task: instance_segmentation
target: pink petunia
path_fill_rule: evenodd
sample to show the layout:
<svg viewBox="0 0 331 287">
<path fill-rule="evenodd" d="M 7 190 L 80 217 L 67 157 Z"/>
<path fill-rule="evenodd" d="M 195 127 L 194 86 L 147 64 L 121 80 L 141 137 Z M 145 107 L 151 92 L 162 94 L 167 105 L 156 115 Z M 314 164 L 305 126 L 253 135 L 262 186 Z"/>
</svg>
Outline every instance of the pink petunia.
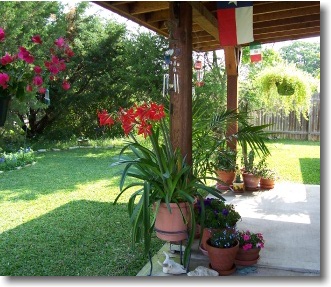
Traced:
<svg viewBox="0 0 331 287">
<path fill-rule="evenodd" d="M 0 27 L 0 42 L 3 42 L 5 39 L 5 33 L 3 29 L 3 28 Z"/>
<path fill-rule="evenodd" d="M 248 243 L 244 245 L 243 246 L 243 250 L 248 250 L 252 248 L 252 244 Z"/>
<path fill-rule="evenodd" d="M 246 234 L 244 234 L 243 237 L 244 241 L 248 241 L 250 238 L 250 236 Z"/>
<path fill-rule="evenodd" d="M 37 44 L 42 44 L 42 41 L 40 35 L 36 35 L 31 38 L 32 42 L 36 43 Z"/>
</svg>

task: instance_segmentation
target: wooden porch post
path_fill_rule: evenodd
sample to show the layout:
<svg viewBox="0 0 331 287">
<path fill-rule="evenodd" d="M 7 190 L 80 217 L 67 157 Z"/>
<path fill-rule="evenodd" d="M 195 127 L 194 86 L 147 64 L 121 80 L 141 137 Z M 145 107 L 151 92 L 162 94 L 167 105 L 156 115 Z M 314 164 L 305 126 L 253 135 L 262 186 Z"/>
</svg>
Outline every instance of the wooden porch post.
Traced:
<svg viewBox="0 0 331 287">
<path fill-rule="evenodd" d="M 170 48 L 174 50 L 174 54 L 172 57 L 172 61 L 176 60 L 176 65 L 170 65 L 170 82 L 175 86 L 171 89 L 170 96 L 170 135 L 172 144 L 174 148 L 179 148 L 184 157 L 186 156 L 187 163 L 192 164 L 192 7 L 186 2 L 179 2 L 169 2 L 170 7 L 170 38 Z M 173 82 L 178 75 L 178 82 L 174 83 Z M 177 70 L 174 72 L 173 68 Z"/>
<path fill-rule="evenodd" d="M 224 47 L 225 63 L 226 67 L 227 79 L 227 110 L 238 110 L 238 68 L 240 60 L 241 52 L 238 48 L 232 47 Z M 238 123 L 234 122 L 227 127 L 227 136 L 238 132 Z M 234 138 L 233 140 L 227 143 L 228 147 L 233 150 L 237 150 L 237 142 Z"/>
</svg>

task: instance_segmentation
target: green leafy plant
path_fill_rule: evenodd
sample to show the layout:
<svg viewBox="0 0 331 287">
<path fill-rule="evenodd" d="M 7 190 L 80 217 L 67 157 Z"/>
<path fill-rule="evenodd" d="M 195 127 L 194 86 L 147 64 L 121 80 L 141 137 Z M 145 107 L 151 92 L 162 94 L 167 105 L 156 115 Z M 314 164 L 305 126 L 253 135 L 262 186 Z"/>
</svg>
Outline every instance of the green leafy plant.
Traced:
<svg viewBox="0 0 331 287">
<path fill-rule="evenodd" d="M 237 155 L 237 152 L 228 148 L 227 149 L 221 148 L 220 149 L 216 149 L 212 157 L 212 164 L 216 170 L 229 171 L 235 171 Z"/>
<path fill-rule="evenodd" d="M 16 152 L 10 153 L 5 153 L 7 152 L 0 153 L 0 170 L 2 171 L 6 171 L 15 169 L 16 167 L 20 167 L 29 164 L 33 163 L 35 160 L 35 156 L 34 151 L 30 148 L 29 147 L 25 149 L 21 148 Z"/>
<path fill-rule="evenodd" d="M 263 237 L 262 233 L 254 233 L 248 230 L 244 231 L 238 231 L 237 235 L 237 239 L 239 242 L 239 247 L 245 249 L 243 250 L 248 250 L 254 248 L 264 248 L 264 245 L 265 241 Z"/>
<path fill-rule="evenodd" d="M 204 227 L 216 229 L 231 227 L 235 226 L 238 221 L 242 219 L 240 215 L 236 210 L 233 204 L 227 204 L 223 201 L 219 200 L 215 198 L 208 198 L 201 201 L 198 201 L 195 205 L 194 211 L 196 220 L 197 223 Z"/>
<path fill-rule="evenodd" d="M 237 238 L 238 236 L 236 227 L 228 227 L 222 230 L 214 230 L 211 235 L 210 239 L 207 242 L 212 246 L 218 248 L 229 248 L 233 247 L 238 243 Z"/>
<path fill-rule="evenodd" d="M 120 159 L 111 166 L 123 165 L 124 167 L 121 177 L 120 184 L 120 192 L 115 200 L 115 205 L 124 192 L 128 191 L 132 192 L 128 201 L 128 210 L 130 218 L 132 234 L 132 244 L 137 243 L 144 240 L 145 252 L 148 252 L 150 248 L 151 237 L 153 232 L 157 212 L 161 203 L 165 203 L 171 212 L 170 203 L 188 202 L 192 220 L 187 244 L 184 255 L 184 261 L 186 265 L 189 258 L 190 249 L 193 242 L 195 230 L 194 202 L 197 197 L 202 198 L 201 191 L 207 192 L 221 199 L 224 199 L 214 187 L 210 187 L 203 183 L 203 179 L 195 176 L 192 171 L 192 167 L 188 164 L 179 149 L 173 149 L 170 140 L 166 120 L 166 115 L 163 105 L 159 105 L 155 103 L 145 103 L 139 106 L 135 105 L 128 109 L 121 109 L 115 116 L 110 114 L 105 110 L 98 113 L 100 125 L 107 125 L 112 126 L 116 121 L 120 122 L 125 134 L 131 136 L 131 141 L 128 141 L 120 152 Z M 137 127 L 137 133 L 150 140 L 150 145 L 145 144 L 140 142 L 133 132 Z M 124 153 L 129 150 L 131 153 Z"/>
</svg>

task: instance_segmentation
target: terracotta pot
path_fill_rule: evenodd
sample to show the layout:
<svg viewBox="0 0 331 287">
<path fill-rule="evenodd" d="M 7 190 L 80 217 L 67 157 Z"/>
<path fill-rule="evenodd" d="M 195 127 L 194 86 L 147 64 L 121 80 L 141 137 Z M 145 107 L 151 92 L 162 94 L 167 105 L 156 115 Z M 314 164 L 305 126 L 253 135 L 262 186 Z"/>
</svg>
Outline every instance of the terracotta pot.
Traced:
<svg viewBox="0 0 331 287">
<path fill-rule="evenodd" d="M 189 207 L 188 203 L 182 202 L 184 203 L 179 203 L 179 207 L 176 203 L 170 203 L 171 213 L 168 211 L 166 203 L 161 203 L 156 217 L 155 226 L 156 236 L 161 239 L 166 241 L 173 242 L 178 242 L 184 240 L 188 238 L 188 222 L 190 222 L 190 214 Z M 183 215 L 186 220 L 186 223 L 184 222 Z"/>
<path fill-rule="evenodd" d="M 239 244 L 238 240 L 237 243 L 234 247 L 228 248 L 217 248 L 210 245 L 208 240 L 206 245 L 210 262 L 211 268 L 217 271 L 221 275 L 229 275 L 236 271 L 235 265 L 235 261 L 236 255 L 239 249 Z"/>
<path fill-rule="evenodd" d="M 206 228 L 204 228 L 203 230 L 201 242 L 200 249 L 206 256 L 207 254 L 207 246 L 206 248 L 207 243 L 206 243 L 209 238 L 210 238 L 212 233 L 218 229 Z"/>
<path fill-rule="evenodd" d="M 250 173 L 245 173 L 247 172 L 243 173 L 243 177 L 245 189 L 247 191 L 257 191 L 259 188 L 260 177 L 258 177 Z"/>
<path fill-rule="evenodd" d="M 275 184 L 274 180 L 270 179 L 262 178 L 260 180 L 260 189 L 272 189 L 274 188 L 274 184 Z"/>
<path fill-rule="evenodd" d="M 239 265 L 248 266 L 256 264 L 259 258 L 260 248 L 254 248 L 247 250 L 242 249 L 244 248 L 239 248 L 238 252 L 236 255 L 235 259 L 235 263 Z"/>
<path fill-rule="evenodd" d="M 233 171 L 229 171 L 217 170 L 216 172 L 218 177 L 220 180 L 220 182 L 217 182 L 216 187 L 220 190 L 228 190 L 229 188 L 229 186 L 231 186 L 235 176 L 235 172 Z"/>
</svg>

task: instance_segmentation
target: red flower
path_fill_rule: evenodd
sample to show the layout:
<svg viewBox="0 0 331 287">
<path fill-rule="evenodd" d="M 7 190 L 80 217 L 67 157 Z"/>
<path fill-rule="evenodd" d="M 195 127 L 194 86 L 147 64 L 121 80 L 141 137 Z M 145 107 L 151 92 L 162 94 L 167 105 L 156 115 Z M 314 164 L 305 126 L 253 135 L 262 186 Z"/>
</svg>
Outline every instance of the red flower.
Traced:
<svg viewBox="0 0 331 287">
<path fill-rule="evenodd" d="M 98 112 L 98 114 L 99 122 L 100 126 L 107 125 L 111 126 L 112 125 L 116 122 L 112 119 L 111 115 L 108 114 L 107 110 L 102 110 L 104 111 Z"/>
<path fill-rule="evenodd" d="M 65 80 L 64 80 L 62 84 L 62 88 L 65 90 L 69 90 L 70 88 L 70 83 Z"/>
<path fill-rule="evenodd" d="M 33 85 L 37 86 L 41 86 L 43 84 L 43 80 L 41 76 L 35 76 L 33 79 Z"/>
<path fill-rule="evenodd" d="M 151 105 L 150 119 L 156 121 L 157 121 L 165 117 L 164 108 L 164 106 L 162 105 L 157 105 L 157 104 L 152 102 Z"/>
<path fill-rule="evenodd" d="M 32 42 L 36 43 L 37 44 L 42 44 L 42 41 L 40 35 L 36 35 L 31 38 Z"/>
<path fill-rule="evenodd" d="M 43 94 L 45 94 L 46 90 L 47 89 L 43 87 L 39 87 L 38 89 L 38 93 Z"/>
<path fill-rule="evenodd" d="M 14 57 L 9 54 L 6 52 L 5 57 L 4 55 L 1 59 L 1 64 L 4 65 L 10 64 L 10 63 L 14 61 Z"/>
<path fill-rule="evenodd" d="M 32 92 L 33 90 L 32 86 L 31 85 L 27 85 L 26 88 L 27 93 L 28 92 Z"/>
<path fill-rule="evenodd" d="M 0 30 L 0 42 L 3 42 L 5 39 L 5 33 L 3 29 L 1 27 Z"/>
<path fill-rule="evenodd" d="M 19 47 L 19 49 L 18 58 L 19 58 L 25 61 L 30 64 L 34 62 L 34 58 L 27 49 L 23 47 Z"/>
<path fill-rule="evenodd" d="M 6 89 L 8 87 L 7 83 L 9 82 L 10 76 L 9 78 L 8 74 L 4 73 L 0 73 L 0 87 L 1 85 L 3 89 Z"/>
<path fill-rule="evenodd" d="M 149 135 L 151 134 L 152 130 L 152 125 L 148 124 L 146 121 L 142 121 L 138 128 L 138 135 L 143 134 L 144 138 L 145 138 Z"/>
<path fill-rule="evenodd" d="M 34 68 L 34 72 L 37 74 L 41 74 L 42 70 L 40 66 L 35 66 Z"/>
</svg>

